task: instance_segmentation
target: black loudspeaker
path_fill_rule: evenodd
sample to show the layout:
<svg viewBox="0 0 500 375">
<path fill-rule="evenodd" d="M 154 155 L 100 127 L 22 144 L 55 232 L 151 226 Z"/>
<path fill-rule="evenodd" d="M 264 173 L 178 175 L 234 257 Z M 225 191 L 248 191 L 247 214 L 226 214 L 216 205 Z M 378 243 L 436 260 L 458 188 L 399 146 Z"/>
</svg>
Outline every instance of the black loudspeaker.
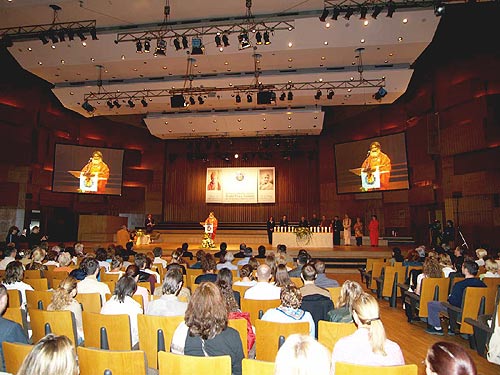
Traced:
<svg viewBox="0 0 500 375">
<path fill-rule="evenodd" d="M 183 95 L 172 95 L 170 99 L 172 108 L 181 108 L 185 106 L 185 99 Z"/>
<path fill-rule="evenodd" d="M 463 197 L 462 192 L 452 192 L 452 198 L 458 199 Z"/>
<path fill-rule="evenodd" d="M 262 91 L 257 93 L 257 104 L 268 104 L 275 103 L 276 99 L 276 95 L 275 92 L 271 91 Z"/>
</svg>

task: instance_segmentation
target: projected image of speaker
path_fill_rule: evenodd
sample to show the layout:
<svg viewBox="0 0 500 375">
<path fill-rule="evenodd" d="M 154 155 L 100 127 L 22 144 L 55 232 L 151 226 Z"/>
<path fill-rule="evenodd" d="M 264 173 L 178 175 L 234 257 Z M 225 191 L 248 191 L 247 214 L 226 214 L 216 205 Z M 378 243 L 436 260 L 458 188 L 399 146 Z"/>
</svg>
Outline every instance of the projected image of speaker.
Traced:
<svg viewBox="0 0 500 375">
<path fill-rule="evenodd" d="M 185 103 L 185 99 L 183 95 L 172 95 L 170 99 L 172 108 L 181 108 L 186 106 Z"/>
<path fill-rule="evenodd" d="M 274 104 L 276 101 L 276 96 L 275 92 L 271 91 L 262 91 L 257 93 L 257 104 Z"/>
</svg>

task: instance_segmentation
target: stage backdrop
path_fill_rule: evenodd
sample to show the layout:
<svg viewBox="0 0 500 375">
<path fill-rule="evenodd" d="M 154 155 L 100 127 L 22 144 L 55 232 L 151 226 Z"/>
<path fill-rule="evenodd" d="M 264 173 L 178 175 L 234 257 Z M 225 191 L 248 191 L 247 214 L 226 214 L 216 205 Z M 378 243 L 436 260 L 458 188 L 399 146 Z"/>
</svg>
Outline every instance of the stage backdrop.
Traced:
<svg viewBox="0 0 500 375">
<path fill-rule="evenodd" d="M 246 168 L 207 168 L 206 179 L 206 203 L 275 203 L 275 167 L 248 167 Z"/>
</svg>

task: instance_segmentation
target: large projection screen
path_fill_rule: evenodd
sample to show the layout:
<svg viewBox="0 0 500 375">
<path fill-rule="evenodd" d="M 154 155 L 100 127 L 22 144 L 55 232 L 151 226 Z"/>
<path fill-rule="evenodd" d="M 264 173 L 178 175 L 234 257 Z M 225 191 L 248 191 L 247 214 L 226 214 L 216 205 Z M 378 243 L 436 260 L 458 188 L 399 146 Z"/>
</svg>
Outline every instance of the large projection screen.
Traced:
<svg viewBox="0 0 500 375">
<path fill-rule="evenodd" d="M 335 145 L 335 165 L 338 194 L 347 193 L 357 193 L 409 189 L 407 157 L 405 133 L 399 133 L 391 135 L 378 137 Z"/>
<path fill-rule="evenodd" d="M 206 203 L 275 203 L 275 190 L 276 184 L 275 167 L 255 167 L 251 168 L 207 168 L 206 179 Z"/>
<path fill-rule="evenodd" d="M 87 194 L 108 195 L 122 195 L 122 174 L 124 150 L 99 147 L 93 147 L 62 144 L 55 144 L 54 166 L 52 186 L 52 191 L 57 192 L 63 192 Z"/>
</svg>

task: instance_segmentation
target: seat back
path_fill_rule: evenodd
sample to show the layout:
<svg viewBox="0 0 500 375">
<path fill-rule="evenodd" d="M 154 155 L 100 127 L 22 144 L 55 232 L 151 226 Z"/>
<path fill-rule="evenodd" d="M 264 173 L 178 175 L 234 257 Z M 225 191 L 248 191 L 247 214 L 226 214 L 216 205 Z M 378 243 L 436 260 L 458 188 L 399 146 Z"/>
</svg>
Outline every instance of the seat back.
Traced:
<svg viewBox="0 0 500 375">
<path fill-rule="evenodd" d="M 405 280 L 409 277 L 411 271 L 414 270 L 420 270 L 420 271 L 424 268 L 421 266 L 407 266 L 406 268 L 405 277 L 404 281 Z"/>
<path fill-rule="evenodd" d="M 496 290 L 497 288 L 500 284 L 500 277 L 486 278 L 486 277 L 481 281 L 488 287 L 492 287 Z"/>
<path fill-rule="evenodd" d="M 186 280 L 187 284 L 186 287 L 188 287 L 193 292 L 191 288 L 192 284 L 191 283 L 191 276 L 194 275 L 195 275 L 195 277 L 202 274 L 203 273 L 202 269 L 195 269 L 187 268 L 186 271 Z"/>
<path fill-rule="evenodd" d="M 376 279 L 377 278 L 381 276 L 382 269 L 384 268 L 385 264 L 386 263 L 380 262 L 374 262 L 372 268 L 372 275 L 371 279 L 370 284 L 368 287 L 368 288 L 373 290 L 377 288 Z"/>
<path fill-rule="evenodd" d="M 462 311 L 461 315 L 457 321 L 460 325 L 460 333 L 465 334 L 473 334 L 473 327 L 469 324 L 465 322 L 465 318 L 477 319 L 478 315 L 485 313 L 480 311 L 480 307 L 483 303 L 484 308 L 489 301 L 487 300 L 489 299 L 488 288 L 476 287 L 467 287 L 464 293 L 464 297 L 462 305 Z M 484 301 L 482 302 L 483 297 Z"/>
<path fill-rule="evenodd" d="M 394 292 L 397 292 L 396 297 L 401 297 L 401 292 L 399 288 L 397 288 L 397 284 L 405 281 L 406 268 L 398 265 L 396 266 L 390 267 L 385 267 L 383 286 L 381 296 L 384 297 L 393 297 Z"/>
<path fill-rule="evenodd" d="M 24 281 L 27 282 L 26 280 L 29 279 L 37 279 L 42 278 L 42 274 L 41 270 L 25 270 L 24 273 Z"/>
<path fill-rule="evenodd" d="M 12 374 L 16 374 L 21 366 L 24 360 L 31 351 L 34 345 L 23 344 L 19 343 L 13 343 L 4 341 L 2 344 L 3 349 L 4 363 L 6 372 Z"/>
<path fill-rule="evenodd" d="M 280 336 L 283 336 L 285 340 L 292 334 L 298 333 L 308 335 L 309 333 L 309 322 L 283 323 L 264 321 L 258 318 L 255 323 L 256 337 L 256 359 L 270 362 L 274 361 L 279 348 Z"/>
<path fill-rule="evenodd" d="M 247 327 L 247 320 L 243 318 L 239 318 L 237 319 L 228 319 L 228 326 L 238 331 L 242 343 L 243 351 L 245 358 L 249 357 L 248 356 L 248 345 L 247 338 L 248 334 Z"/>
<path fill-rule="evenodd" d="M 290 279 L 297 288 L 301 288 L 304 285 L 302 279 L 299 277 L 290 277 Z"/>
<path fill-rule="evenodd" d="M 41 310 L 34 308 L 36 309 L 29 309 L 28 313 L 30 317 L 30 322 L 32 330 L 32 341 L 37 342 L 49 333 L 53 333 L 57 335 L 62 335 L 67 336 L 76 347 L 77 339 L 76 323 L 73 314 L 69 311 L 51 311 Z"/>
<path fill-rule="evenodd" d="M 257 360 L 249 359 L 246 358 L 242 360 L 242 375 L 274 375 L 274 370 L 275 366 L 274 362 L 261 361 Z"/>
<path fill-rule="evenodd" d="M 318 322 L 328 320 L 328 312 L 334 308 L 333 303 L 331 299 L 322 295 L 315 294 L 317 295 L 309 295 L 303 297 L 301 305 L 301 309 L 310 313 L 314 321 L 315 325 L 315 336 L 317 339 L 318 331 Z"/>
<path fill-rule="evenodd" d="M 326 347 L 331 351 L 332 351 L 337 341 L 341 338 L 353 334 L 357 329 L 355 323 L 340 323 L 325 321 L 319 321 L 318 326 L 318 341 Z"/>
<path fill-rule="evenodd" d="M 382 258 L 367 258 L 366 263 L 366 272 L 372 271 L 374 262 L 375 263 L 384 263 L 384 259 Z"/>
<path fill-rule="evenodd" d="M 145 311 L 144 305 L 144 301 L 143 296 L 138 294 L 134 294 L 132 297 L 133 300 L 140 304 L 142 311 Z"/>
<path fill-rule="evenodd" d="M 242 298 L 241 301 L 241 311 L 250 313 L 250 320 L 254 326 L 256 321 L 259 317 L 259 312 L 261 309 L 264 313 L 269 309 L 278 307 L 281 303 L 280 299 L 272 300 L 254 300 Z"/>
<path fill-rule="evenodd" d="M 342 288 L 340 285 L 339 287 L 335 287 L 325 288 L 329 291 L 331 299 L 334 305 L 336 305 L 340 296 L 341 288 Z"/>
<path fill-rule="evenodd" d="M 90 348 L 96 348 L 114 350 L 131 350 L 132 348 L 131 342 L 130 321 L 128 315 L 106 315 L 82 311 L 83 323 L 83 327 L 85 339 L 85 347 Z"/>
<path fill-rule="evenodd" d="M 108 287 L 111 293 L 113 293 L 115 289 L 116 282 L 114 281 L 101 281 L 105 284 L 109 286 Z"/>
<path fill-rule="evenodd" d="M 2 318 L 7 319 L 13 321 L 19 324 L 23 329 L 28 337 L 27 332 L 28 334 L 27 326 L 28 328 L 27 322 L 26 311 L 20 307 L 10 307 L 5 310 L 5 311 Z"/>
<path fill-rule="evenodd" d="M 335 375 L 352 375 L 359 374 L 382 375 L 418 375 L 418 368 L 415 364 L 396 366 L 368 366 L 352 364 L 340 362 L 335 362 Z"/>
<path fill-rule="evenodd" d="M 144 282 L 138 282 L 137 285 L 146 288 L 149 292 L 150 295 L 154 293 L 152 292 L 151 287 L 151 283 L 148 281 Z M 160 287 L 161 289 L 161 284 L 157 283 L 155 283 L 155 288 Z"/>
<path fill-rule="evenodd" d="M 246 291 L 247 290 L 251 287 L 250 286 L 234 285 L 233 283 L 232 289 L 240 293 L 241 299 L 243 299 L 243 297 Z"/>
<path fill-rule="evenodd" d="M 21 293 L 20 291 L 16 289 L 11 289 L 13 290 L 7 290 L 8 298 L 8 307 L 10 308 L 21 307 L 22 300 Z"/>
<path fill-rule="evenodd" d="M 24 281 L 28 284 L 35 290 L 42 291 L 46 291 L 49 289 L 48 286 L 48 279 L 44 278 L 31 278 Z"/>
<path fill-rule="evenodd" d="M 158 353 L 159 371 L 159 375 L 181 375 L 204 374 L 231 375 L 231 357 L 228 355 L 213 357 L 198 357 L 186 355 L 179 355 L 162 351 Z"/>
<path fill-rule="evenodd" d="M 80 375 L 89 375 L 104 374 L 106 370 L 110 370 L 112 375 L 127 375 L 131 374 L 138 375 L 146 375 L 147 368 L 146 365 L 146 361 L 144 352 L 140 350 L 128 351 L 117 351 L 93 349 L 84 347 L 79 347 L 77 348 Z"/>
<path fill-rule="evenodd" d="M 45 278 L 49 279 L 48 280 L 49 288 L 53 288 L 54 289 L 58 287 L 59 283 L 56 281 L 54 281 L 54 279 L 59 280 L 63 280 L 70 274 L 66 271 L 54 271 L 49 268 L 47 271 L 44 271 Z"/>
<path fill-rule="evenodd" d="M 158 368 L 158 359 L 157 355 L 158 351 L 170 351 L 170 347 L 173 335 L 179 324 L 184 321 L 184 316 L 152 316 L 139 314 L 137 315 L 138 323 L 138 329 L 140 349 L 144 351 L 147 357 L 149 367 L 154 368 Z"/>
<path fill-rule="evenodd" d="M 41 307 L 41 309 L 46 310 L 48 306 L 51 302 L 53 293 L 52 291 L 34 291 L 26 290 L 26 295 L 27 305 L 28 309 L 37 309 Z"/>
<path fill-rule="evenodd" d="M 423 278 L 422 280 L 420 297 L 419 312 L 419 318 L 428 318 L 428 302 L 435 300 L 435 296 L 437 301 L 443 302 L 447 300 L 449 284 L 449 280 L 446 278 Z"/>
<path fill-rule="evenodd" d="M 100 275 L 101 282 L 111 281 L 115 283 L 119 280 L 120 276 L 120 274 L 110 274 L 103 272 L 101 272 Z"/>
<path fill-rule="evenodd" d="M 79 302 L 82 307 L 82 311 L 90 312 L 95 313 L 100 313 L 102 307 L 102 303 L 100 293 L 82 293 L 76 295 L 75 299 Z"/>
</svg>

